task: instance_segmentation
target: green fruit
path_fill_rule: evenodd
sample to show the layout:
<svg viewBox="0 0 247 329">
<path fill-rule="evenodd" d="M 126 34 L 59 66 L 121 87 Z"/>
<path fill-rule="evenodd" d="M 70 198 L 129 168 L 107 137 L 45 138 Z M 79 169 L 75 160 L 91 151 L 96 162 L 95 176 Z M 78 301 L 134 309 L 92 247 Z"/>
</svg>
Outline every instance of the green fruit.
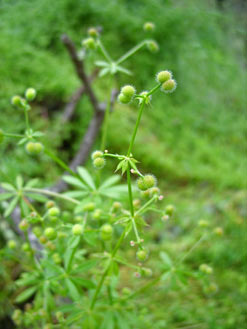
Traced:
<svg viewBox="0 0 247 329">
<path fill-rule="evenodd" d="M 105 224 L 101 227 L 100 231 L 102 240 L 106 241 L 111 240 L 113 232 L 113 227 L 109 224 Z"/>
<path fill-rule="evenodd" d="M 174 206 L 172 205 L 167 205 L 165 209 L 165 211 L 167 215 L 172 216 L 174 212 Z"/>
<path fill-rule="evenodd" d="M 83 233 L 83 229 L 82 225 L 78 224 L 75 224 L 72 228 L 72 233 L 75 235 L 81 235 Z"/>
<path fill-rule="evenodd" d="M 157 82 L 162 83 L 163 83 L 171 79 L 172 77 L 172 73 L 170 71 L 164 70 L 166 71 L 162 71 L 157 74 Z"/>
<path fill-rule="evenodd" d="M 154 23 L 150 22 L 146 22 L 143 27 L 144 31 L 148 32 L 152 32 L 155 28 L 155 27 Z"/>
<path fill-rule="evenodd" d="M 173 79 L 171 79 L 167 81 L 162 84 L 161 89 L 163 91 L 167 93 L 172 93 L 176 88 L 176 81 Z"/>
<path fill-rule="evenodd" d="M 55 207 L 53 207 L 49 209 L 48 212 L 49 216 L 51 217 L 55 217 L 59 215 L 60 213 L 60 212 L 59 208 Z"/>
<path fill-rule="evenodd" d="M 144 191 L 149 189 L 150 188 L 154 187 L 156 184 L 156 179 L 153 175 L 147 174 L 149 175 L 146 175 L 142 177 L 140 177 L 137 181 L 137 185 L 140 190 Z"/>
<path fill-rule="evenodd" d="M 142 261 L 142 262 L 146 260 L 148 258 L 148 254 L 147 250 L 143 249 L 141 249 L 137 251 L 136 256 L 137 260 Z"/>
<path fill-rule="evenodd" d="M 15 241 L 13 240 L 9 240 L 7 245 L 9 245 L 7 246 L 11 249 L 15 249 L 17 245 Z"/>
<path fill-rule="evenodd" d="M 39 227 L 37 226 L 32 229 L 32 230 L 36 237 L 41 237 L 42 235 L 42 229 Z"/>
<path fill-rule="evenodd" d="M 82 42 L 82 44 L 86 49 L 90 49 L 92 50 L 96 49 L 96 43 L 94 39 L 95 38 L 90 37 L 86 39 L 85 38 Z"/>
<path fill-rule="evenodd" d="M 95 203 L 91 202 L 90 202 L 86 204 L 85 204 L 83 208 L 84 211 L 86 212 L 90 212 L 94 210 L 95 208 Z"/>
<path fill-rule="evenodd" d="M 23 219 L 19 224 L 19 228 L 20 230 L 25 231 L 29 228 L 29 224 L 26 219 Z"/>
<path fill-rule="evenodd" d="M 147 47 L 149 51 L 154 53 L 158 51 L 159 50 L 159 46 L 156 41 L 152 40 L 151 40 L 147 42 Z"/>
<path fill-rule="evenodd" d="M 103 157 L 103 153 L 104 152 L 100 151 L 97 150 L 93 152 L 91 156 L 92 160 L 96 160 L 94 159 L 99 158 Z"/>
<path fill-rule="evenodd" d="M 102 169 L 105 165 L 105 159 L 101 157 L 99 157 L 93 160 L 93 164 L 96 169 Z"/>
<path fill-rule="evenodd" d="M 44 234 L 49 240 L 53 240 L 56 239 L 57 235 L 57 233 L 53 228 L 49 227 L 45 229 Z"/>
<path fill-rule="evenodd" d="M 35 99 L 36 95 L 36 90 L 33 88 L 28 88 L 25 93 L 25 96 L 28 101 L 31 101 Z"/>
<path fill-rule="evenodd" d="M 130 85 L 127 85 L 121 88 L 121 94 L 122 94 L 129 99 L 130 99 L 134 96 L 135 92 L 136 92 L 134 87 Z"/>
<path fill-rule="evenodd" d="M 28 142 L 25 147 L 27 152 L 30 154 L 34 154 L 35 155 L 41 153 L 43 150 L 43 145 L 39 142 Z"/>
<path fill-rule="evenodd" d="M 130 103 L 131 99 L 132 98 L 130 98 L 125 95 L 121 93 L 118 95 L 118 101 L 123 104 L 127 104 Z"/>
</svg>

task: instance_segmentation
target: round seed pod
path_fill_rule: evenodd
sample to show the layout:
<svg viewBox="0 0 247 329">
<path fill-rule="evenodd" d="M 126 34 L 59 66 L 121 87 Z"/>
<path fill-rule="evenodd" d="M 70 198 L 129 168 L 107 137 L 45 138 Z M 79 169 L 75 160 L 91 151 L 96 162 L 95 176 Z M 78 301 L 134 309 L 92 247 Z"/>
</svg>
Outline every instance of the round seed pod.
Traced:
<svg viewBox="0 0 247 329">
<path fill-rule="evenodd" d="M 95 203 L 94 202 L 90 202 L 86 204 L 85 204 L 83 208 L 83 211 L 87 212 L 85 211 L 92 212 L 95 208 Z"/>
<path fill-rule="evenodd" d="M 51 200 L 50 200 L 46 202 L 45 206 L 48 210 L 49 209 L 55 206 L 55 202 Z"/>
<path fill-rule="evenodd" d="M 162 71 L 161 71 L 157 74 L 156 79 L 158 83 L 163 83 L 171 79 L 172 79 L 172 73 L 170 71 L 166 70 Z"/>
<path fill-rule="evenodd" d="M 168 80 L 162 84 L 161 89 L 163 91 L 166 93 L 171 93 L 175 90 L 177 85 L 175 80 L 174 79 L 170 79 Z"/>
<path fill-rule="evenodd" d="M 118 99 L 119 103 L 123 104 L 127 104 L 131 102 L 131 98 L 130 98 L 125 95 L 121 93 L 118 95 Z"/>
<path fill-rule="evenodd" d="M 90 37 L 88 38 L 87 38 L 82 41 L 82 45 L 87 49 L 94 50 L 96 49 L 96 43 L 94 39 L 95 38 Z"/>
<path fill-rule="evenodd" d="M 16 106 L 17 107 L 23 108 L 23 100 L 20 96 L 16 95 L 12 97 L 11 100 L 12 105 Z"/>
<path fill-rule="evenodd" d="M 53 240 L 56 239 L 57 236 L 57 232 L 51 227 L 49 227 L 45 229 L 44 234 L 49 240 Z"/>
<path fill-rule="evenodd" d="M 28 243 L 23 243 L 21 249 L 25 252 L 26 252 L 30 251 L 30 247 Z"/>
<path fill-rule="evenodd" d="M 51 217 L 55 217 L 59 215 L 60 213 L 60 212 L 59 208 L 55 207 L 53 207 L 48 210 L 48 215 Z"/>
<path fill-rule="evenodd" d="M 92 27 L 93 28 L 89 28 L 88 31 L 88 35 L 91 37 L 96 38 L 99 34 L 98 30 L 96 28 Z"/>
<path fill-rule="evenodd" d="M 33 101 L 35 99 L 36 95 L 37 94 L 35 89 L 33 88 L 28 88 L 25 93 L 25 97 L 27 101 Z"/>
<path fill-rule="evenodd" d="M 39 227 L 37 226 L 32 229 L 32 230 L 36 237 L 41 237 L 43 232 L 42 233 L 42 229 Z"/>
<path fill-rule="evenodd" d="M 19 224 L 19 229 L 23 231 L 25 231 L 29 228 L 29 224 L 27 220 L 25 219 L 23 219 Z"/>
<path fill-rule="evenodd" d="M 78 235 L 78 236 L 82 235 L 83 231 L 83 229 L 82 225 L 79 224 L 75 224 L 72 228 L 72 232 L 74 235 Z"/>
<path fill-rule="evenodd" d="M 216 227 L 213 232 L 217 235 L 220 236 L 222 236 L 224 232 L 222 228 L 220 227 Z"/>
<path fill-rule="evenodd" d="M 103 152 L 98 150 L 97 150 L 93 152 L 91 156 L 92 160 L 96 160 L 94 159 L 99 158 L 103 157 Z"/>
<path fill-rule="evenodd" d="M 13 240 L 9 240 L 7 244 L 8 248 L 13 249 L 15 249 L 17 245 L 15 241 Z"/>
<path fill-rule="evenodd" d="M 39 142 L 28 142 L 25 147 L 27 152 L 32 155 L 35 155 L 41 153 L 43 150 L 43 145 Z"/>
<path fill-rule="evenodd" d="M 144 262 L 148 257 L 148 253 L 147 250 L 143 249 L 141 249 L 136 252 L 136 256 L 137 260 L 142 261 L 140 262 Z"/>
<path fill-rule="evenodd" d="M 149 51 L 154 53 L 157 52 L 158 52 L 159 48 L 159 46 L 157 42 L 153 40 L 149 40 L 148 42 L 147 40 L 147 47 Z"/>
<path fill-rule="evenodd" d="M 155 24 L 151 22 L 146 22 L 143 27 L 144 31 L 147 32 L 152 32 L 155 28 Z"/>
<path fill-rule="evenodd" d="M 100 232 L 102 240 L 106 241 L 111 240 L 113 233 L 113 227 L 109 224 L 105 224 L 101 227 Z"/>
<path fill-rule="evenodd" d="M 103 157 L 99 157 L 93 160 L 93 166 L 97 169 L 102 169 L 105 165 L 106 162 L 104 158 Z"/>
<path fill-rule="evenodd" d="M 42 235 L 39 239 L 39 241 L 41 244 L 45 244 L 47 242 L 47 238 L 46 237 Z"/>
<path fill-rule="evenodd" d="M 122 94 L 128 98 L 131 99 L 134 95 L 136 91 L 134 87 L 130 85 L 127 85 L 121 88 L 121 94 Z"/>
<path fill-rule="evenodd" d="M 167 205 L 165 209 L 165 211 L 167 215 L 172 216 L 174 212 L 174 206 L 172 205 Z"/>
</svg>

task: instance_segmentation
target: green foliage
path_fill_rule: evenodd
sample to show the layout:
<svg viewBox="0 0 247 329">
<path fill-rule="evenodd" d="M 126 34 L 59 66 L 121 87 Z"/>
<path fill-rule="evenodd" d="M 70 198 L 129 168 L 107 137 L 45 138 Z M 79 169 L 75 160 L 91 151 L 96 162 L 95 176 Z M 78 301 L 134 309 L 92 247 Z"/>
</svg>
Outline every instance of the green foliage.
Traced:
<svg viewBox="0 0 247 329">
<path fill-rule="evenodd" d="M 195 326 L 216 329 L 244 329 L 246 288 L 244 261 L 246 250 L 244 243 L 246 226 L 243 220 L 246 215 L 246 182 L 242 174 L 246 166 L 244 136 L 245 77 L 243 67 L 244 29 L 230 12 L 218 12 L 209 1 L 198 2 L 194 0 L 176 3 L 158 0 L 106 1 L 75 1 L 21 0 L 1 3 L 1 27 L 0 50 L 4 65 L 0 66 L 0 76 L 3 83 L 0 89 L 0 126 L 1 157 L 0 180 L 6 192 L 0 194 L 1 213 L 8 218 L 17 204 L 44 246 L 44 254 L 36 269 L 32 251 L 29 244 L 20 245 L 21 241 L 6 224 L 1 224 L 1 283 L 0 288 L 1 316 L 12 313 L 14 307 L 25 305 L 25 312 L 16 309 L 12 318 L 18 326 L 32 327 L 31 323 L 57 323 L 54 327 L 63 328 L 72 327 L 77 322 L 85 328 L 108 328 L 152 328 L 159 329 Z M 83 97 L 78 106 L 73 124 L 61 125 L 61 112 L 70 96 L 79 85 L 60 39 L 61 34 L 65 32 L 75 40 L 79 50 L 88 26 L 103 26 L 102 40 L 114 59 L 120 58 L 119 64 L 97 59 L 94 50 L 98 33 L 89 34 L 94 41 L 87 43 L 87 71 L 91 70 L 94 63 L 100 70 L 100 77 L 93 85 L 102 102 L 112 85 L 112 75 L 117 75 L 118 86 L 132 83 L 139 90 L 144 87 L 151 90 L 155 84 L 153 73 L 168 67 L 174 72 L 178 86 L 175 94 L 154 98 L 151 105 L 146 106 L 135 143 L 134 157 L 125 155 L 136 114 L 134 106 L 118 105 L 109 118 L 107 147 L 112 153 L 98 158 L 107 160 L 105 170 L 96 174 L 89 161 L 86 168 L 80 166 L 75 174 L 66 175 L 63 180 L 69 184 L 68 191 L 60 195 L 60 200 L 53 204 L 60 212 L 54 216 L 43 206 L 52 194 L 43 195 L 41 187 L 53 184 L 66 168 L 53 165 L 50 156 L 56 161 L 58 154 L 66 164 L 79 147 L 79 142 L 92 116 L 89 100 Z M 135 215 L 134 221 L 127 208 L 128 202 L 127 187 L 118 175 L 107 175 L 116 168 L 124 175 L 130 168 L 135 176 L 151 169 L 158 179 L 161 190 L 165 191 L 166 203 L 158 209 L 148 203 L 156 201 L 160 191 L 138 194 L 133 186 Z M 22 108 L 10 106 L 10 98 L 16 93 L 23 95 L 27 87 L 33 84 L 38 92 L 29 113 L 33 129 L 23 136 L 20 147 L 16 148 L 16 139 L 6 135 L 6 131 L 21 134 L 25 128 Z M 121 229 L 125 229 L 131 246 L 136 247 L 144 237 L 150 256 L 144 265 L 134 264 L 137 248 L 129 248 L 127 244 L 111 259 L 116 241 L 121 235 Z M 151 19 L 155 22 L 156 29 L 145 28 L 147 40 L 157 39 L 159 51 L 152 55 L 144 48 L 142 22 Z M 32 157 L 23 150 L 30 138 L 42 141 L 48 153 Z M 108 271 L 101 292 L 95 303 L 95 314 L 89 315 L 87 307 L 106 267 Z M 139 55 L 125 63 L 121 62 L 122 55 L 136 44 Z M 43 234 L 46 226 L 58 230 L 58 238 L 48 242 Z M 198 270 L 201 264 L 213 267 L 213 273 L 209 275 Z M 23 197 L 35 204 L 37 212 L 32 211 Z M 61 298 L 72 303 L 57 308 Z M 111 160 L 110 155 L 115 153 L 118 165 Z M 147 286 L 158 278 L 154 286 L 149 290 Z M 135 237 L 135 227 L 141 236 Z M 18 258 L 23 261 L 17 266 Z M 150 98 L 142 103 L 150 103 Z"/>
</svg>

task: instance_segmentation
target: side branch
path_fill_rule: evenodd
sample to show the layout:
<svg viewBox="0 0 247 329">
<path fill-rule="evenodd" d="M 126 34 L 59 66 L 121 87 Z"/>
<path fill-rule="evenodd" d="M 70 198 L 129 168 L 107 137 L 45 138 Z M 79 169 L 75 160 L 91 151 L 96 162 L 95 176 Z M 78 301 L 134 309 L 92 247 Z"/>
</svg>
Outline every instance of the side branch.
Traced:
<svg viewBox="0 0 247 329">
<path fill-rule="evenodd" d="M 95 112 L 98 112 L 102 110 L 102 108 L 91 86 L 89 77 L 87 75 L 85 71 L 84 64 L 84 62 L 78 57 L 76 49 L 74 44 L 69 37 L 65 34 L 63 34 L 61 38 L 61 39 L 63 43 L 67 49 L 75 68 L 77 74 L 80 79 L 83 83 L 85 87 L 85 91 L 89 97 L 90 101 L 91 102 Z"/>
</svg>

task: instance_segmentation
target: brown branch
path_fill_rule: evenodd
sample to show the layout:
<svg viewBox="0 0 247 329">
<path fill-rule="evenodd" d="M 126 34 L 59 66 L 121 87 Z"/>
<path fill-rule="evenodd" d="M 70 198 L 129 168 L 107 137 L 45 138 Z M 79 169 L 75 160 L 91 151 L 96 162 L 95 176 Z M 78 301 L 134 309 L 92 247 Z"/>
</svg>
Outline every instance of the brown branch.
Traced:
<svg viewBox="0 0 247 329">
<path fill-rule="evenodd" d="M 75 68 L 77 74 L 80 79 L 83 83 L 85 87 L 85 91 L 87 94 L 89 98 L 95 112 L 99 112 L 103 110 L 101 104 L 99 103 L 97 98 L 91 86 L 89 77 L 87 75 L 85 71 L 84 64 L 83 60 L 82 60 L 78 57 L 76 49 L 74 44 L 69 37 L 65 34 L 63 34 L 61 38 L 62 41 L 67 49 Z"/>
<path fill-rule="evenodd" d="M 65 123 L 69 121 L 70 121 L 74 113 L 76 107 L 81 98 L 85 92 L 85 86 L 83 85 L 79 87 L 71 97 L 70 101 L 65 106 L 61 121 L 63 122 L 61 123 Z M 92 74 L 89 79 L 91 83 L 97 76 L 98 74 L 98 69 L 96 69 Z"/>
</svg>

